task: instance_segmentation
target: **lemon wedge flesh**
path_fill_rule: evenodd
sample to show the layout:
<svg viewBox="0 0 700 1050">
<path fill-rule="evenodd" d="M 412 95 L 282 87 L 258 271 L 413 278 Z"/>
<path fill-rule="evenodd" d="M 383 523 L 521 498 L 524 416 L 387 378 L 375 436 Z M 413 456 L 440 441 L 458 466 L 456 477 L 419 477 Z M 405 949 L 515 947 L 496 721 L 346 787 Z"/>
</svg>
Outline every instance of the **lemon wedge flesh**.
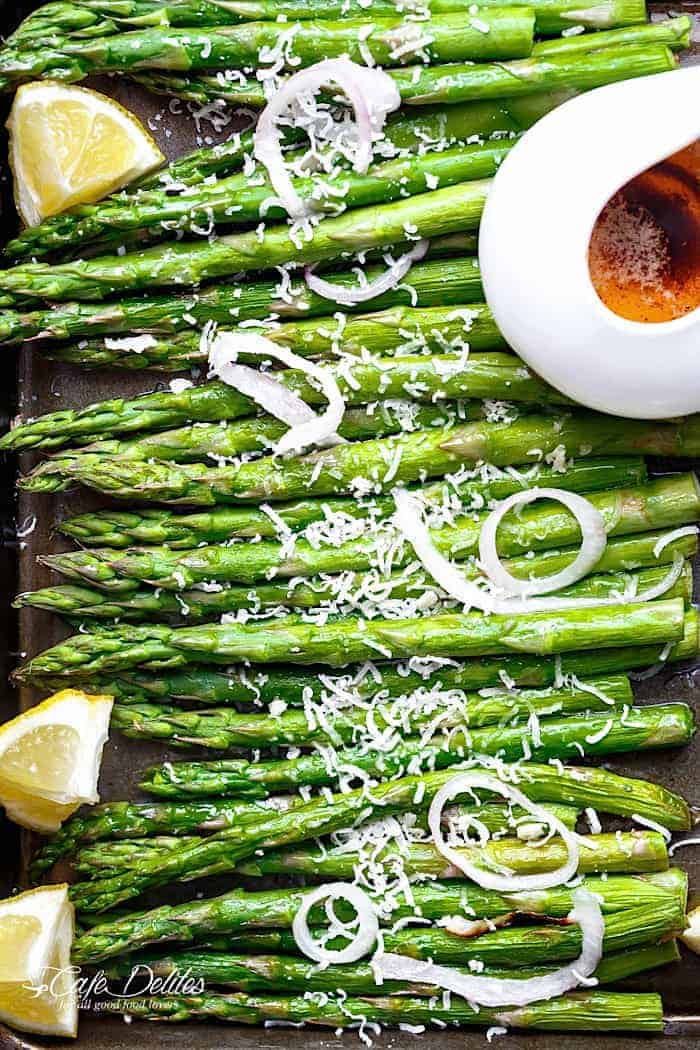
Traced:
<svg viewBox="0 0 700 1050">
<path fill-rule="evenodd" d="M 0 801 L 11 818 L 22 825 L 46 832 L 54 831 L 79 805 L 98 801 L 97 784 L 103 748 L 107 738 L 113 699 L 109 696 L 93 695 L 74 690 L 62 690 L 0 727 Z"/>
<path fill-rule="evenodd" d="M 63 884 L 38 888 L 0 902 L 0 1020 L 24 1031 L 56 1036 L 75 1037 L 77 1033 L 78 1001 L 75 975 L 71 969 L 70 954 L 74 931 L 74 912 L 68 897 L 68 886 Z"/>
<path fill-rule="evenodd" d="M 18 210 L 26 225 L 32 226 L 75 205 L 94 202 L 162 164 L 165 158 L 151 137 L 135 117 L 115 101 L 91 89 L 49 81 L 38 81 L 21 86 L 17 92 L 7 125 L 10 133 L 10 159 L 15 179 L 15 198 Z"/>
</svg>

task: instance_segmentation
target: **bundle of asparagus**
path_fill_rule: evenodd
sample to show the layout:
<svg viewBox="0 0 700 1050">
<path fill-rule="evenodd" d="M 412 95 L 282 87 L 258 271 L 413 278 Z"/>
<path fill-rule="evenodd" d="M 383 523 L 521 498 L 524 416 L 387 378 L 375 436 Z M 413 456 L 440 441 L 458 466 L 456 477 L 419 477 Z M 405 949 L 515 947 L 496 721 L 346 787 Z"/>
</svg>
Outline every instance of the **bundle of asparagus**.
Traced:
<svg viewBox="0 0 700 1050">
<path fill-rule="evenodd" d="M 181 810 L 103 807 L 104 815 L 74 819 L 38 861 L 48 864 L 90 837 L 96 844 L 79 852 L 73 863 L 90 879 L 74 887 L 74 898 L 88 925 L 74 945 L 74 960 L 90 967 L 109 961 L 108 975 L 133 983 L 140 970 L 165 976 L 186 972 L 202 981 L 199 997 L 166 997 L 156 1009 L 173 1018 L 193 1016 L 251 1020 L 272 1016 L 283 1002 L 290 1016 L 319 1019 L 315 1010 L 300 1011 L 300 1003 L 315 1003 L 314 996 L 343 988 L 341 1014 L 348 994 L 360 996 L 373 1015 L 389 1021 L 385 1000 L 376 998 L 376 978 L 372 967 L 362 962 L 320 970 L 303 959 L 290 929 L 310 890 L 229 891 L 222 896 L 126 914 L 112 920 L 89 919 L 94 904 L 129 894 L 128 883 L 191 877 L 196 873 L 237 869 L 251 878 L 272 870 L 308 872 L 317 879 L 355 874 L 367 864 L 361 851 L 300 849 L 269 853 L 241 863 L 263 836 L 286 842 L 327 831 L 333 819 L 325 802 L 273 804 L 279 815 L 269 822 L 261 808 L 241 803 L 225 812 L 220 804 L 199 815 L 231 823 L 230 830 L 197 839 L 191 837 L 103 840 L 103 835 L 170 829 L 182 833 Z M 398 862 L 413 884 L 408 898 L 400 888 L 373 897 L 383 925 L 384 951 L 464 969 L 464 930 L 469 927 L 471 965 L 490 977 L 507 980 L 516 966 L 521 981 L 552 974 L 551 965 L 576 957 L 582 936 L 577 926 L 560 924 L 572 907 L 572 889 L 560 887 L 538 892 L 495 892 L 454 880 L 455 873 L 429 842 L 396 849 L 389 835 L 382 849 L 382 863 Z M 601 986 L 677 958 L 674 937 L 684 925 L 686 878 L 669 866 L 664 840 L 656 831 L 635 833 L 580 837 L 579 870 L 584 888 L 598 897 L 604 918 L 603 952 L 594 976 Z M 516 774 L 530 798 L 568 799 L 578 805 L 595 804 L 612 812 L 627 813 L 635 806 L 638 820 L 660 818 L 670 826 L 686 826 L 689 813 L 681 800 L 648 783 L 620 778 L 600 770 L 560 770 L 527 764 Z M 561 864 L 562 846 L 501 837 L 510 828 L 524 828 L 520 814 L 481 802 L 475 809 L 498 832 L 482 851 L 481 863 L 506 865 L 514 873 L 551 871 Z M 361 792 L 342 796 L 346 810 L 360 803 L 366 815 L 383 802 L 399 814 L 402 804 L 415 806 L 415 777 L 381 788 L 373 805 Z M 381 992 L 399 996 L 411 1019 L 423 1017 L 435 986 L 415 980 L 389 981 Z M 584 1007 L 574 1024 L 594 1024 L 588 994 L 528 1007 L 564 1027 L 574 1003 Z M 318 904 L 309 911 L 316 937 L 323 937 L 330 921 L 350 922 L 353 914 L 342 906 L 333 916 Z M 631 997 L 612 1024 L 645 1028 L 638 997 Z M 600 1006 L 610 1021 L 617 994 L 600 990 Z M 430 774 L 420 779 L 429 799 L 445 774 Z M 178 942 L 174 952 L 163 956 L 160 944 Z M 512 923 L 523 912 L 531 917 L 526 927 Z M 549 803 L 569 823 L 577 816 Z M 304 1000 L 280 999 L 281 994 L 306 993 Z M 373 841 L 374 877 L 378 874 L 376 837 Z M 106 880 L 101 875 L 106 868 L 118 874 Z M 462 1006 L 449 1016 L 462 1018 Z M 418 919 L 420 927 L 402 928 Z"/>
<path fill-rule="evenodd" d="M 467 60 L 517 59 L 533 52 L 533 32 L 549 31 L 567 21 L 567 4 L 537 1 L 533 6 L 505 8 L 488 4 L 467 13 L 462 2 L 423 10 L 418 25 L 389 6 L 368 21 L 360 4 L 350 19 L 344 7 L 338 21 L 331 20 L 339 12 L 310 5 L 293 11 L 282 21 L 253 19 L 258 12 L 246 12 L 246 22 L 238 16 L 208 21 L 208 12 L 195 13 L 185 5 L 172 25 L 157 24 L 122 32 L 112 20 L 71 28 L 72 17 L 63 5 L 49 5 L 38 12 L 8 40 L 0 53 L 0 85 L 6 90 L 39 76 L 77 81 L 92 73 L 159 69 L 176 71 L 203 70 L 209 75 L 261 66 L 271 78 L 281 69 L 314 63 L 320 53 L 327 58 L 342 54 L 362 63 L 400 66 L 409 63 L 454 63 Z M 668 42 L 668 33 L 644 26 L 645 12 L 635 9 L 641 26 L 604 32 L 599 46 L 620 43 Z M 583 14 L 582 26 L 627 25 L 635 5 L 620 11 L 608 6 L 602 22 L 590 11 Z M 561 48 L 568 50 L 569 42 L 539 45 L 541 54 L 555 53 Z M 573 50 L 588 50 L 589 42 L 573 44 Z M 672 34 L 670 42 L 677 47 L 677 38 Z M 196 17 L 189 25 L 181 19 Z M 51 10 L 58 8 L 54 22 Z M 177 83 L 169 89 L 177 93 Z"/>
<path fill-rule="evenodd" d="M 305 220 L 293 214 L 273 166 L 253 163 L 254 132 L 194 153 L 101 202 L 84 205 L 23 232 L 7 248 L 16 264 L 0 274 L 0 341 L 46 337 L 52 357 L 84 366 L 174 371 L 212 363 L 212 326 L 221 325 L 247 368 L 260 357 L 244 343 L 251 324 L 286 370 L 265 371 L 265 381 L 307 413 L 343 404 L 332 439 L 277 454 L 290 420 L 215 368 L 208 381 L 25 420 L 0 440 L 0 448 L 53 453 L 21 480 L 25 491 L 51 493 L 78 483 L 141 507 L 95 510 L 57 524 L 84 549 L 41 558 L 69 582 L 19 596 L 17 604 L 60 611 L 80 630 L 18 669 L 17 680 L 41 685 L 76 680 L 116 695 L 112 726 L 126 736 L 221 753 L 205 760 L 165 761 L 143 772 L 141 787 L 157 801 L 109 803 L 72 819 L 34 858 L 33 878 L 69 876 L 81 925 L 73 960 L 132 980 L 135 965 L 165 976 L 190 971 L 201 991 L 133 1009 L 146 1018 L 356 1025 L 490 1024 L 655 1031 L 663 1024 L 659 997 L 598 989 L 563 995 L 585 982 L 604 985 L 673 960 L 685 922 L 686 878 L 670 865 L 666 839 L 691 823 L 686 801 L 656 784 L 563 764 L 571 759 L 686 744 L 696 728 L 690 708 L 678 702 L 636 704 L 627 671 L 698 655 L 698 615 L 690 604 L 700 496 L 692 473 L 649 479 L 642 455 L 697 455 L 698 418 L 661 423 L 615 419 L 577 409 L 509 354 L 484 301 L 476 257 L 476 232 L 491 178 L 518 134 L 567 96 L 612 81 L 673 68 L 690 35 L 688 18 L 648 24 L 637 0 L 617 0 L 582 11 L 570 0 L 537 0 L 527 8 L 437 0 L 409 13 L 389 0 L 335 2 L 321 12 L 315 0 L 216 5 L 208 0 L 52 2 L 31 15 L 0 51 L 0 86 L 7 89 L 35 75 L 77 80 L 92 72 L 122 71 L 153 88 L 209 103 L 220 98 L 263 105 L 293 68 L 338 55 L 387 66 L 385 83 L 404 105 L 369 135 L 372 157 L 364 169 L 344 146 L 316 154 L 315 132 L 280 121 L 280 157 Z M 102 917 L 142 895 L 216 874 L 239 880 L 293 878 L 276 889 L 241 890 Z M 463 594 L 497 594 L 488 531 L 498 564 L 525 592 L 518 606 L 484 607 Z M 396 502 L 407 484 L 427 516 L 425 542 L 402 521 Z M 340 99 L 321 94 L 318 114 L 352 131 Z M 496 1002 L 462 993 L 478 973 L 501 993 Z M 369 921 L 377 930 L 363 954 L 343 954 Z M 605 831 L 597 812 L 629 820 L 643 828 Z M 519 504 L 547 485 L 563 503 Z M 363 304 L 355 263 L 366 280 L 385 290 Z M 499 501 L 510 496 L 518 506 L 493 527 Z M 598 553 L 575 571 L 595 532 Z M 350 883 L 352 907 L 329 885 Z M 377 986 L 384 958 L 400 966 Z M 409 276 L 394 260 L 408 248 Z M 583 811 L 592 834 L 576 834 Z"/>
</svg>

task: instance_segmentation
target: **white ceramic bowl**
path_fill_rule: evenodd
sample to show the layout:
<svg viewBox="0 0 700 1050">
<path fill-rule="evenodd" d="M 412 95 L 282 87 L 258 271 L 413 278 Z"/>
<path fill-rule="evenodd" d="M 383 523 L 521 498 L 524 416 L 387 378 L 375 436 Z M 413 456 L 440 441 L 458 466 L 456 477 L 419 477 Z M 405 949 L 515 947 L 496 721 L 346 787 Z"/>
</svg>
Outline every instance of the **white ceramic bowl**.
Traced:
<svg viewBox="0 0 700 1050">
<path fill-rule="evenodd" d="M 479 235 L 479 258 L 487 301 L 506 340 L 529 365 L 555 387 L 589 408 L 634 418 L 665 418 L 700 411 L 700 308 L 678 319 L 657 323 L 628 321 L 609 310 L 596 294 L 588 269 L 588 247 L 595 221 L 606 202 L 633 177 L 700 138 L 700 65 L 607 86 L 576 97 L 539 120 L 503 161 L 486 204 Z"/>
</svg>

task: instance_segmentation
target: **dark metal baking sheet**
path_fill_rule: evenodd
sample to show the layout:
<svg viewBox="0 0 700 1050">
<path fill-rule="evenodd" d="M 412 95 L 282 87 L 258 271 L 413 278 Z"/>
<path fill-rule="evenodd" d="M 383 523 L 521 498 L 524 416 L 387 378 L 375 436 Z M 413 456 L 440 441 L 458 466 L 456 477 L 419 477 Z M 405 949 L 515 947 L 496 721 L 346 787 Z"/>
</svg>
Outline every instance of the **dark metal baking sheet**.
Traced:
<svg viewBox="0 0 700 1050">
<path fill-rule="evenodd" d="M 77 1044 L 17 1035 L 0 1025 L 0 1050 L 28 1050 L 43 1046 L 76 1046 L 91 1050 L 131 1050 L 136 1040 L 147 1049 L 172 1046 L 176 1050 L 284 1050 L 324 1050 L 360 1046 L 356 1032 L 337 1037 L 330 1030 L 260 1029 L 206 1025 L 125 1024 L 121 1015 L 106 1017 L 82 1016 Z M 689 1050 L 700 1047 L 700 958 L 684 950 L 682 963 L 625 982 L 619 987 L 660 990 L 670 1022 L 664 1037 L 635 1037 L 627 1035 L 511 1032 L 503 1038 L 505 1050 L 635 1050 L 641 1047 Z M 106 370 L 92 373 L 45 361 L 39 348 L 26 346 L 19 357 L 18 404 L 25 415 L 84 405 L 111 396 L 131 396 L 158 387 L 158 377 Z M 19 589 L 34 589 L 55 583 L 55 576 L 35 561 L 38 553 L 68 549 L 72 546 L 52 533 L 52 522 L 105 502 L 88 493 L 74 492 L 19 498 L 17 520 L 36 515 L 37 523 L 19 557 Z M 233 125 L 217 137 L 205 122 L 198 142 L 195 121 L 170 115 L 166 101 L 112 78 L 103 79 L 94 85 L 118 99 L 148 124 L 164 152 L 172 158 L 207 141 L 226 137 Z M 700 807 L 700 738 L 682 751 L 622 756 L 605 763 L 619 772 L 657 779 Z M 154 743 L 127 741 L 115 734 L 106 746 L 100 785 L 103 800 L 141 797 L 136 783 L 140 772 L 148 763 L 179 756 Z M 481 1050 L 486 1045 L 482 1029 L 454 1031 L 430 1031 L 418 1037 L 387 1029 L 374 1043 L 380 1048 L 448 1050 Z M 695 676 L 692 668 L 673 670 L 637 685 L 638 698 L 687 700 L 700 716 L 700 665 Z M 36 610 L 22 610 L 19 629 L 21 656 L 32 656 L 70 633 L 57 616 Z M 690 848 L 677 854 L 677 862 L 688 870 L 700 904 L 700 850 Z M 700 1 L 674 4 L 672 14 L 682 11 L 695 15 L 697 41 L 687 61 L 700 61 Z M 23 710 L 41 697 L 25 689 L 16 700 Z M 22 836 L 22 871 L 32 848 L 32 835 Z M 666 17 L 670 9 L 654 3 L 652 17 Z M 668 461 L 657 464 L 660 470 L 688 467 Z M 20 469 L 27 470 L 36 458 L 25 454 Z M 0 854 L 0 866 L 12 866 L 15 858 Z"/>
</svg>

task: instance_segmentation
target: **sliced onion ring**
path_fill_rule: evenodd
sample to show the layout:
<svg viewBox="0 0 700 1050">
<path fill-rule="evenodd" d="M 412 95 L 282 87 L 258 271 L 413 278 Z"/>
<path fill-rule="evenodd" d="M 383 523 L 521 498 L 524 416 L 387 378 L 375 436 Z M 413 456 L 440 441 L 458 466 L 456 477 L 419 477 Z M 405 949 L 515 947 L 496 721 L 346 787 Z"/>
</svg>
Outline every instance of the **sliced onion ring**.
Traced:
<svg viewBox="0 0 700 1050">
<path fill-rule="evenodd" d="M 574 597 L 501 597 L 484 589 L 473 581 L 468 579 L 458 565 L 454 564 L 437 549 L 433 543 L 429 530 L 422 519 L 422 507 L 418 499 L 405 489 L 396 489 L 392 494 L 398 511 L 394 518 L 395 525 L 412 546 L 418 558 L 436 583 L 450 596 L 469 608 L 475 608 L 487 614 L 520 614 L 544 611 L 618 605 L 625 600 L 620 598 Z M 634 602 L 643 602 L 651 600 L 666 592 L 679 577 L 683 566 L 674 564 L 666 578 L 653 587 L 635 597 Z"/>
<path fill-rule="evenodd" d="M 293 920 L 292 930 L 297 946 L 306 956 L 319 963 L 332 964 L 352 963 L 366 955 L 376 944 L 379 934 L 379 922 L 370 898 L 360 887 L 349 883 L 338 882 L 320 886 L 306 894 L 302 903 Z M 327 949 L 314 940 L 308 925 L 308 916 L 312 907 L 319 902 L 328 899 L 334 900 L 343 899 L 349 902 L 356 910 L 359 923 L 359 929 L 354 939 L 345 947 L 339 950 Z"/>
<path fill-rule="evenodd" d="M 291 218 L 300 220 L 310 213 L 312 202 L 302 200 L 297 193 L 284 161 L 277 120 L 301 93 L 309 92 L 315 95 L 322 87 L 336 83 L 347 97 L 354 111 L 359 145 L 353 168 L 360 174 L 365 173 L 371 161 L 373 134 L 381 130 L 388 113 L 398 108 L 401 101 L 399 91 L 391 78 L 381 70 L 361 66 L 345 58 L 323 60 L 289 77 L 261 113 L 254 135 L 253 155 L 267 170 L 273 189 Z"/>
<path fill-rule="evenodd" d="M 436 793 L 429 808 L 428 823 L 437 851 L 476 883 L 486 889 L 504 892 L 516 892 L 521 890 L 542 889 L 560 885 L 573 877 L 577 872 L 579 860 L 579 848 L 575 834 L 568 829 L 565 824 L 544 808 L 534 803 L 521 791 L 489 774 L 477 771 L 467 771 L 454 776 Z M 475 787 L 483 788 L 516 803 L 527 812 L 558 832 L 567 849 L 567 859 L 563 865 L 551 872 L 528 875 L 501 874 L 487 870 L 469 861 L 464 852 L 448 846 L 442 835 L 441 818 L 445 805 L 457 796 L 466 792 L 472 792 Z"/>
<path fill-rule="evenodd" d="M 549 1000 L 581 985 L 591 986 L 598 983 L 592 976 L 602 958 L 605 924 L 598 901 L 594 895 L 582 888 L 577 888 L 572 894 L 574 907 L 567 918 L 580 925 L 582 936 L 582 948 L 579 957 L 569 964 L 548 974 L 524 980 L 513 978 L 500 979 L 467 974 L 451 968 L 392 953 L 380 955 L 374 964 L 383 978 L 430 984 L 449 990 L 471 1002 L 485 1007 L 524 1006 L 536 1001 Z"/>
<path fill-rule="evenodd" d="M 209 349 L 210 374 L 218 375 L 224 382 L 248 396 L 272 415 L 288 424 L 290 428 L 276 444 L 274 453 L 297 452 L 310 445 L 320 445 L 338 439 L 336 432 L 345 412 L 345 402 L 334 377 L 328 370 L 309 361 L 263 336 L 252 332 L 229 332 L 223 331 L 214 336 Z M 240 353 L 273 358 L 291 368 L 297 369 L 318 382 L 329 403 L 324 412 L 317 414 L 304 402 L 272 376 L 236 363 Z"/>
<path fill-rule="evenodd" d="M 315 275 L 312 267 L 308 266 L 304 268 L 304 275 L 307 286 L 313 292 L 342 306 L 350 306 L 373 299 L 395 288 L 410 270 L 413 263 L 424 258 L 429 246 L 429 240 L 421 240 L 409 251 L 402 255 L 390 265 L 385 273 L 363 286 L 350 287 L 327 281 Z"/>
<path fill-rule="evenodd" d="M 510 595 L 525 596 L 548 593 L 572 585 L 592 570 L 601 558 L 607 543 L 607 535 L 603 516 L 588 500 L 578 494 L 555 488 L 532 488 L 512 495 L 500 503 L 488 516 L 481 527 L 479 541 L 479 558 L 485 573 L 494 584 Z M 537 580 L 516 578 L 505 569 L 498 554 L 496 544 L 497 529 L 504 515 L 514 507 L 528 504 L 542 498 L 550 499 L 562 503 L 576 518 L 581 529 L 582 539 L 580 550 L 572 563 L 561 571 Z"/>
</svg>

